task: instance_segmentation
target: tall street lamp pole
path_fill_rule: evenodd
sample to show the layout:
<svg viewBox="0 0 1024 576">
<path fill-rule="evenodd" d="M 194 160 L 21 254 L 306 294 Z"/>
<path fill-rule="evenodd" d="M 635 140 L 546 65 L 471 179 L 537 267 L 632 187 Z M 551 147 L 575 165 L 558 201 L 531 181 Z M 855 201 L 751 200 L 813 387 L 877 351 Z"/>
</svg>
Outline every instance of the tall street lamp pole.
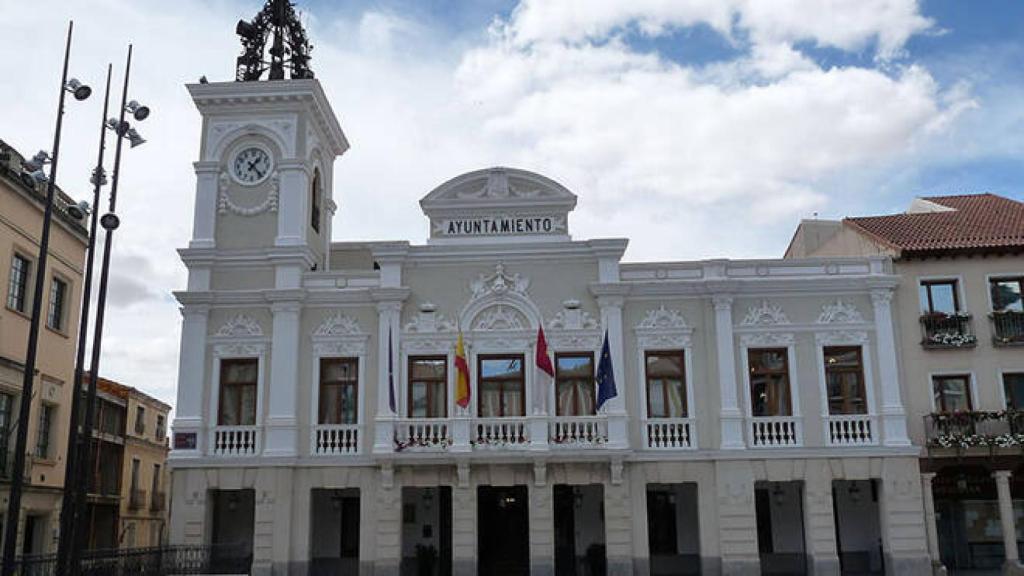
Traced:
<svg viewBox="0 0 1024 576">
<path fill-rule="evenodd" d="M 76 479 L 77 491 L 76 502 L 85 504 L 87 484 L 84 474 L 90 467 L 93 458 L 91 437 L 93 425 L 97 383 L 99 372 L 101 351 L 113 234 L 119 225 L 119 219 L 115 214 L 120 171 L 120 163 L 124 140 L 128 139 L 132 148 L 146 142 L 125 119 L 126 112 L 131 111 L 135 119 L 140 121 L 149 116 L 149 109 L 133 101 L 128 103 L 127 98 L 131 68 L 132 46 L 129 44 L 119 118 L 107 120 L 107 125 L 117 136 L 111 187 L 109 198 L 108 212 L 98 219 L 105 232 L 105 239 L 102 260 L 93 339 L 92 344 L 89 382 L 82 431 L 83 443 L 82 460 L 78 467 L 80 475 Z M 84 546 L 84 537 L 88 532 L 81 524 L 74 531 L 76 541 L 72 548 L 70 559 L 71 575 L 79 575 L 81 557 Z M 84 520 L 84 514 L 79 518 Z"/>
<path fill-rule="evenodd" d="M 4 535 L 2 566 L 2 576 L 13 576 L 15 569 L 16 542 L 20 518 L 26 456 L 28 425 L 34 380 L 42 306 L 48 256 L 49 238 L 53 209 L 65 97 L 66 93 L 72 92 L 77 100 L 87 99 L 92 90 L 75 80 L 68 81 L 68 70 L 73 26 L 73 22 L 69 22 L 63 65 L 54 139 L 50 159 L 51 167 L 48 181 L 32 304 L 32 309 L 22 385 L 14 459 Z M 46 158 L 45 153 L 36 156 L 37 169 L 29 181 L 38 181 L 44 178 L 41 171 Z"/>
<path fill-rule="evenodd" d="M 65 478 L 61 511 L 57 563 L 56 567 L 58 576 L 68 575 L 70 554 L 78 519 L 82 513 L 82 502 L 76 499 L 78 482 L 84 475 L 79 470 L 81 460 L 79 458 L 82 441 L 91 441 L 91 430 L 79 432 L 79 418 L 82 400 L 81 387 L 86 358 L 85 354 L 88 329 L 96 243 L 98 216 L 101 188 L 107 182 L 103 166 L 104 160 L 107 115 L 109 106 L 112 66 L 108 64 L 103 110 L 101 117 L 98 159 L 92 175 L 93 196 L 88 244 L 88 258 L 86 263 L 78 337 L 76 361 L 72 387 L 73 393 L 72 398 L 66 459 Z"/>
</svg>

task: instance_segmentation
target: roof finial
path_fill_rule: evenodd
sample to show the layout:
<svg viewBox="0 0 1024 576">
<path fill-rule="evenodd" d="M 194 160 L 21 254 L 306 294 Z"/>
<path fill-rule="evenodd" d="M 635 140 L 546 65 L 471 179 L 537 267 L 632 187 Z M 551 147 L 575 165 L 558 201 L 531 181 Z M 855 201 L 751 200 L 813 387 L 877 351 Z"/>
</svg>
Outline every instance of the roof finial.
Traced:
<svg viewBox="0 0 1024 576">
<path fill-rule="evenodd" d="M 267 0 L 262 10 L 250 21 L 240 20 L 236 26 L 236 33 L 240 36 L 244 52 L 237 58 L 236 81 L 253 81 L 260 80 L 264 72 L 269 70 L 268 80 L 276 80 L 285 79 L 285 68 L 289 68 L 291 79 L 313 78 L 314 74 L 308 66 L 312 49 L 305 32 L 297 17 L 292 4 L 287 0 Z M 266 49 L 268 38 L 273 33 L 273 39 L 270 48 Z M 264 51 L 269 53 L 270 61 L 264 60 Z"/>
</svg>

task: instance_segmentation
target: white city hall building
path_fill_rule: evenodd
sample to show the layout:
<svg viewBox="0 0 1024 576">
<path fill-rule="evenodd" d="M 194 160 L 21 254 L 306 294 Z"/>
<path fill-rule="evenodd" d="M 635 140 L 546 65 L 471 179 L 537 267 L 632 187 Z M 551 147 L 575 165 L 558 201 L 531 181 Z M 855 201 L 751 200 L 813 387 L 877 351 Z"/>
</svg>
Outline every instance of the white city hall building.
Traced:
<svg viewBox="0 0 1024 576">
<path fill-rule="evenodd" d="M 467 575 L 931 574 L 918 461 L 922 451 L 908 440 L 891 299 L 898 282 L 887 257 L 623 263 L 627 239 L 574 239 L 569 230 L 577 196 L 552 179 L 520 169 L 492 168 L 458 175 L 420 200 L 431 230 L 428 242 L 332 242 L 334 161 L 349 145 L 316 79 L 190 84 L 189 89 L 203 119 L 192 240 L 180 253 L 189 273 L 187 289 L 176 293 L 183 315 L 178 396 L 174 421 L 172 543 L 224 545 L 223 560 L 240 559 L 255 574 Z M 596 374 L 606 333 L 617 394 L 597 409 Z M 461 332 L 470 376 L 470 399 L 464 409 L 456 401 L 456 342 Z M 555 373 L 553 381 L 538 377 L 535 348 L 542 327 Z"/>
</svg>

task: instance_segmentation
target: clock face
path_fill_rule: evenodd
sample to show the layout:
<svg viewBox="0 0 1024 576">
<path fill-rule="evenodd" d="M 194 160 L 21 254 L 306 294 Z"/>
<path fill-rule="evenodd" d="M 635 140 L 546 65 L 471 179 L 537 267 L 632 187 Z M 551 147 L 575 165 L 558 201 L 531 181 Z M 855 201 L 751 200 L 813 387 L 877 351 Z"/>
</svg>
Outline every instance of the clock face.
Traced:
<svg viewBox="0 0 1024 576">
<path fill-rule="evenodd" d="M 242 150 L 236 155 L 232 164 L 232 173 L 236 180 L 245 185 L 252 185 L 260 183 L 268 177 L 272 168 L 272 161 L 267 152 L 260 148 L 256 147 L 249 147 Z"/>
</svg>

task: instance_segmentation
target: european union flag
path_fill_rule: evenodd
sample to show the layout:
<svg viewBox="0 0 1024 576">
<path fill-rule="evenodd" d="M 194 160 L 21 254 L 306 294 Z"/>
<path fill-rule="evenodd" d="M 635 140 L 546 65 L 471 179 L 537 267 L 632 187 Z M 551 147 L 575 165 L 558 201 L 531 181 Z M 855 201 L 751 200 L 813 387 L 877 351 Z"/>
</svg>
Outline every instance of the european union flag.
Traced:
<svg viewBox="0 0 1024 576">
<path fill-rule="evenodd" d="M 609 345 L 608 334 L 606 330 L 597 372 L 596 379 L 598 389 L 597 400 L 597 409 L 601 408 L 605 402 L 617 396 L 617 391 Z"/>
</svg>

